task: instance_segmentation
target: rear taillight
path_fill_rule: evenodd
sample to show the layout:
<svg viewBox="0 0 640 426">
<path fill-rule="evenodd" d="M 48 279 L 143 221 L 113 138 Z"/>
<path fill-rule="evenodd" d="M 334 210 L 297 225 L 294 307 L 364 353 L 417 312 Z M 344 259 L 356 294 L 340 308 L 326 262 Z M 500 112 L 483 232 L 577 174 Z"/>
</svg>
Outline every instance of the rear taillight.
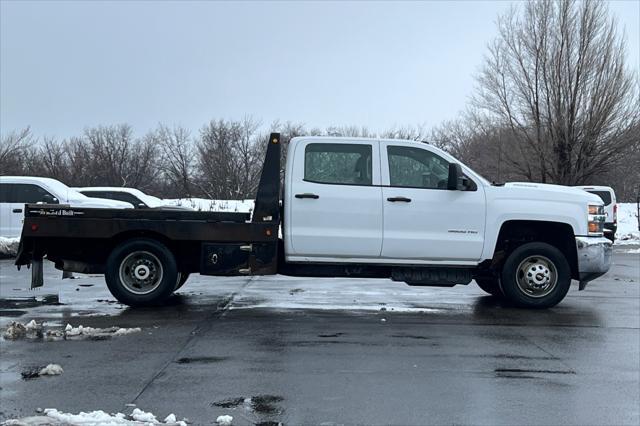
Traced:
<svg viewBox="0 0 640 426">
<path fill-rule="evenodd" d="M 617 212 L 618 206 L 619 205 L 615 204 L 613 206 L 613 223 L 617 223 Z"/>
</svg>

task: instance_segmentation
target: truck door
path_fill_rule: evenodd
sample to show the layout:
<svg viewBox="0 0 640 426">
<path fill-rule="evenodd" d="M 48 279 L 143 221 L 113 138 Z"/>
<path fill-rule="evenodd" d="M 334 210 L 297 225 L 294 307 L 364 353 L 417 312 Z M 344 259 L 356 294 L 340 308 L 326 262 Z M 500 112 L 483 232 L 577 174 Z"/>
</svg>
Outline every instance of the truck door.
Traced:
<svg viewBox="0 0 640 426">
<path fill-rule="evenodd" d="M 382 245 L 382 190 L 380 182 L 379 142 L 369 140 L 365 141 L 351 140 L 326 142 L 316 139 L 307 141 L 303 140 L 295 145 L 292 159 L 288 159 L 288 179 L 286 183 L 287 203 L 285 214 L 285 236 L 287 260 L 311 260 L 328 261 L 337 258 L 367 259 L 380 257 Z"/>
<path fill-rule="evenodd" d="M 10 183 L 0 183 L 0 236 L 7 237 L 15 237 L 20 235 L 21 229 L 21 222 L 18 228 L 18 222 L 16 219 L 17 214 L 12 211 L 24 208 L 23 207 L 14 203 L 14 184 Z"/>
<path fill-rule="evenodd" d="M 440 260 L 477 261 L 481 256 L 484 241 L 485 219 L 485 195 L 482 185 L 474 184 L 476 190 L 447 190 L 448 169 L 449 163 L 444 157 L 427 145 L 398 142 L 381 142 L 382 164 L 384 235 L 382 257 L 391 259 L 436 261 Z"/>
</svg>

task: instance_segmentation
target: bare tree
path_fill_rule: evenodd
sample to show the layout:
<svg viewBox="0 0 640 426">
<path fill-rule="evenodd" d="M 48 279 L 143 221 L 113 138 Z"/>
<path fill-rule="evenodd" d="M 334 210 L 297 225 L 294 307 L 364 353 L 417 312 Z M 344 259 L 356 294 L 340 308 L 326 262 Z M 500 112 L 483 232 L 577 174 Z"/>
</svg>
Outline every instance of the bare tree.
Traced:
<svg viewBox="0 0 640 426">
<path fill-rule="evenodd" d="M 0 175 L 4 175 L 21 174 L 24 169 L 25 156 L 33 142 L 30 127 L 17 131 L 13 131 L 5 135 L 0 138 Z"/>
<path fill-rule="evenodd" d="M 159 147 L 162 153 L 162 157 L 160 162 L 164 180 L 168 188 L 165 188 L 164 192 L 170 192 L 173 196 L 184 197 L 189 197 L 193 196 L 193 178 L 195 157 L 195 153 L 189 130 L 180 126 L 174 126 L 172 129 L 164 125 L 160 124 L 156 130 L 148 134 L 145 138 L 148 142 L 152 143 Z"/>
<path fill-rule="evenodd" d="M 610 17 L 605 3 L 593 1 L 558 0 L 554 1 L 528 1 L 522 8 L 514 7 L 498 21 L 499 35 L 491 46 L 483 68 L 478 78 L 478 90 L 473 103 L 485 111 L 499 126 L 510 130 L 510 146 L 506 152 L 510 163 L 529 179 L 572 185 L 586 183 L 618 162 L 639 139 L 628 131 L 638 122 L 639 114 L 638 90 L 632 75 L 625 65 L 625 41 L 618 35 L 616 21 Z"/>
</svg>

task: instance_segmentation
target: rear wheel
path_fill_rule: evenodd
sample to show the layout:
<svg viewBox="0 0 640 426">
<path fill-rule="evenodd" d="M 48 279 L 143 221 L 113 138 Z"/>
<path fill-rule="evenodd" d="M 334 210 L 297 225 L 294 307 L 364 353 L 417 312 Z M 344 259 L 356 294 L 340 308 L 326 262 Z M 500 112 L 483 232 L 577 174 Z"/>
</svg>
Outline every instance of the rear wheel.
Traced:
<svg viewBox="0 0 640 426">
<path fill-rule="evenodd" d="M 503 267 L 501 278 L 502 289 L 506 298 L 518 306 L 529 308 L 548 308 L 556 305 L 565 297 L 569 289 L 571 281 L 570 267 L 563 253 L 553 246 L 545 243 L 527 243 L 514 250 L 507 258 Z"/>
<path fill-rule="evenodd" d="M 108 287 L 113 296 L 121 302 L 131 306 L 143 306 L 159 304 L 168 298 L 174 291 L 178 278 L 178 274 L 175 259 L 173 255 L 166 246 L 154 240 L 148 239 L 137 239 L 127 241 L 116 247 L 109 256 L 106 266 L 105 279 Z"/>
<path fill-rule="evenodd" d="M 504 296 L 500 288 L 499 279 L 497 278 L 478 278 L 480 277 L 474 279 L 478 286 L 484 291 L 494 296 L 498 297 L 502 297 Z"/>
</svg>

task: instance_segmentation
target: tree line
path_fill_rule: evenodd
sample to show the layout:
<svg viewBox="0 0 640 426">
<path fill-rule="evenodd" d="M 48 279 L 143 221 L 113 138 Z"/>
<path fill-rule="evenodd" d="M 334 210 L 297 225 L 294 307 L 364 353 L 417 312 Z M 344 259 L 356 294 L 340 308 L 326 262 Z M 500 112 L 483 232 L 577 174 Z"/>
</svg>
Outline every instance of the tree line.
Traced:
<svg viewBox="0 0 640 426">
<path fill-rule="evenodd" d="M 337 126 L 322 129 L 291 122 L 276 122 L 266 126 L 250 116 L 237 120 L 211 120 L 195 132 L 180 126 L 161 125 L 138 138 L 129 124 L 120 124 L 86 128 L 82 134 L 64 139 L 36 138 L 28 128 L 5 133 L 0 143 L 0 174 L 36 175 L 56 178 L 71 186 L 130 186 L 163 197 L 201 197 L 219 199 L 251 198 L 255 194 L 264 152 L 264 141 L 270 131 L 281 131 L 284 149 L 292 137 L 305 135 L 366 136 L 417 140 L 429 143 L 448 151 L 491 181 L 499 182 L 520 180 L 569 185 L 606 185 L 614 187 L 619 199 L 629 201 L 635 199 L 640 181 L 640 98 L 638 70 L 631 71 L 625 62 L 626 50 L 625 41 L 604 2 L 566 0 L 526 2 L 512 8 L 497 20 L 497 37 L 490 44 L 482 66 L 476 77 L 476 87 L 467 108 L 456 118 L 429 129 L 418 126 L 373 132 L 365 127 Z"/>
</svg>

